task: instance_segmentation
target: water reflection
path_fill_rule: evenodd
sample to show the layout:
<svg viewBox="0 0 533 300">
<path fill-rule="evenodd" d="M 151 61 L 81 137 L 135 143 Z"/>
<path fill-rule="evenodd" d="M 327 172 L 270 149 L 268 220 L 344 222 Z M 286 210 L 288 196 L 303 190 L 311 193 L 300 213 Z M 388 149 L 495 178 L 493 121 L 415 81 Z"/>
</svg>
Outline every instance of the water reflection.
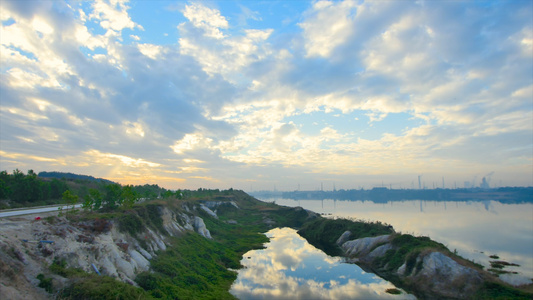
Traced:
<svg viewBox="0 0 533 300">
<path fill-rule="evenodd" d="M 229 291 L 239 299 L 415 299 L 415 297 L 404 293 L 397 296 L 386 293 L 387 288 L 395 288 L 392 284 L 372 274 L 365 272 L 356 265 L 343 263 L 341 258 L 329 256 L 311 245 L 297 234 L 295 230 L 288 228 L 277 228 L 266 233 L 270 240 L 265 249 L 248 251 L 241 262 L 245 268 L 239 270 L 238 277 Z"/>
<path fill-rule="evenodd" d="M 505 204 L 495 201 L 442 202 L 421 200 L 399 201 L 384 203 L 376 203 L 368 201 L 320 200 L 296 200 L 276 198 L 268 201 L 275 200 L 277 204 L 289 206 L 301 206 L 307 209 L 333 217 L 347 217 L 373 221 L 377 220 L 393 225 L 396 231 L 418 235 L 428 236 L 444 244 L 451 250 L 457 250 L 460 255 L 480 263 L 489 268 L 490 255 L 496 254 L 503 260 L 521 265 L 518 267 L 510 267 L 505 270 L 520 272 L 516 275 L 506 275 L 501 278 L 515 285 L 531 283 L 533 276 L 533 213 L 533 204 Z"/>
</svg>

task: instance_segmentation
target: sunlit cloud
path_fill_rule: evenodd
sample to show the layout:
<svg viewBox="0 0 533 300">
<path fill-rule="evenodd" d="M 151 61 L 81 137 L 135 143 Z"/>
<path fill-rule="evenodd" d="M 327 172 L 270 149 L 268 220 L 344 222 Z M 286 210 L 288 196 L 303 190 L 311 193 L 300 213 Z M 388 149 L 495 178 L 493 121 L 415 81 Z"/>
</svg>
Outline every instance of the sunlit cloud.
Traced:
<svg viewBox="0 0 533 300">
<path fill-rule="evenodd" d="M 117 161 L 128 167 L 144 167 L 142 166 L 151 167 L 158 167 L 162 165 L 152 162 L 146 161 L 143 159 L 137 159 L 129 157 L 122 155 L 113 154 L 109 153 L 102 153 L 97 150 L 91 150 L 85 153 L 85 154 L 91 157 L 101 164 L 114 165 Z"/>
<path fill-rule="evenodd" d="M 533 185 L 531 150 L 533 79 L 531 75 L 533 42 L 532 3 L 478 3 L 436 2 L 324 1 L 281 4 L 257 2 L 242 3 L 192 2 L 171 6 L 157 2 L 140 6 L 134 1 L 101 1 L 87 2 L 47 2 L 3 1 L 0 13 L 1 96 L 0 121 L 2 151 L 37 157 L 49 157 L 65 163 L 39 161 L 35 168 L 43 171 L 55 168 L 117 178 L 137 167 L 155 178 L 157 173 L 178 177 L 172 188 L 199 186 L 249 188 L 248 181 L 265 188 L 294 185 L 299 181 L 343 180 L 348 185 L 350 176 L 384 176 L 415 177 L 419 174 L 457 176 L 458 180 L 491 171 L 517 185 Z M 32 163 L 21 160 L 1 161 L 8 170 Z M 158 26 L 147 20 L 157 13 Z"/>
<path fill-rule="evenodd" d="M 28 155 L 20 153 L 9 153 L 2 151 L 0 151 L 0 156 L 3 159 L 7 158 L 16 160 L 21 161 L 27 160 L 31 160 L 43 162 L 56 162 L 57 160 L 52 158 L 42 157 L 30 155 Z"/>
</svg>

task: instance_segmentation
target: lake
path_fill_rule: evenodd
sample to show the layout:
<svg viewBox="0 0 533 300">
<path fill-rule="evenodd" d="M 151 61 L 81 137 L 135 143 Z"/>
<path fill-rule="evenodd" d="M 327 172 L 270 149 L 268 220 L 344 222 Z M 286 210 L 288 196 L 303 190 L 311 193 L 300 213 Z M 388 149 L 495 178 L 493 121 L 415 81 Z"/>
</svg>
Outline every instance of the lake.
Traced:
<svg viewBox="0 0 533 300">
<path fill-rule="evenodd" d="M 265 245 L 265 249 L 250 251 L 243 255 L 242 269 L 238 270 L 238 277 L 229 292 L 241 300 L 252 299 L 342 299 L 417 299 L 413 296 L 405 293 L 398 295 L 389 294 L 385 291 L 395 286 L 371 273 L 366 273 L 356 265 L 344 263 L 342 258 L 328 256 L 322 251 L 314 247 L 297 234 L 296 230 L 289 228 L 275 228 L 266 233 L 271 241 Z"/>
<path fill-rule="evenodd" d="M 499 277 L 514 285 L 533 283 L 533 204 L 505 204 L 495 201 L 477 201 L 447 202 L 416 200 L 375 203 L 370 201 L 324 200 L 297 200 L 282 198 L 259 199 L 290 207 L 300 206 L 332 218 L 340 217 L 383 222 L 392 225 L 397 232 L 407 233 L 419 236 L 427 236 L 446 245 L 449 249 L 488 268 L 491 255 L 497 255 L 502 260 L 520 265 L 519 267 L 505 267 L 507 271 L 519 272 L 516 274 L 504 274 Z M 307 243 L 292 229 L 273 229 L 267 235 L 272 238 L 264 250 L 254 250 L 244 255 L 242 264 L 246 267 L 239 271 L 238 278 L 232 288 L 232 293 L 240 299 L 382 299 L 386 297 L 393 299 L 406 299 L 407 295 L 403 294 L 399 297 L 383 293 L 393 285 L 372 274 L 365 273 L 356 265 L 343 263 L 341 258 L 330 257 Z"/>
</svg>

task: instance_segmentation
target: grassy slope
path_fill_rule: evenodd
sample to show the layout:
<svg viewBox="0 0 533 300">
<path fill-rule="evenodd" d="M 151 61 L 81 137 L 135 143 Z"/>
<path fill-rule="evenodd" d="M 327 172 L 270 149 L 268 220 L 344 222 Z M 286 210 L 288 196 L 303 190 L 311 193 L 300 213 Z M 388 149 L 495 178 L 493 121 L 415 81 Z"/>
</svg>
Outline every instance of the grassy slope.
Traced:
<svg viewBox="0 0 533 300">
<path fill-rule="evenodd" d="M 218 207 L 217 212 L 219 219 L 212 218 L 200 208 L 196 211 L 203 219 L 213 238 L 209 240 L 195 233 L 190 232 L 178 237 L 170 237 L 170 245 L 166 251 L 161 251 L 151 262 L 152 271 L 140 273 L 135 280 L 141 288 L 135 288 L 105 276 L 95 276 L 74 270 L 59 274 L 72 280 L 72 285 L 62 291 L 59 298 L 64 299 L 196 299 L 231 299 L 235 298 L 228 292 L 236 276 L 236 272 L 228 270 L 241 268 L 240 261 L 244 253 L 252 249 L 261 248 L 268 240 L 264 233 L 272 227 L 264 220 L 273 220 L 276 226 L 301 226 L 309 215 L 304 210 L 284 207 L 259 201 L 240 191 L 224 191 L 205 196 L 184 200 L 153 201 L 134 206 L 133 209 L 103 213 L 89 213 L 70 217 L 74 220 L 95 220 L 99 219 L 112 220 L 118 225 L 119 230 L 135 236 L 147 227 L 163 232 L 161 217 L 156 213 L 159 206 L 165 206 L 176 211 L 183 210 L 183 203 L 191 207 L 203 201 L 224 201 L 228 203 Z M 230 200 L 238 204 L 239 210 L 230 204 Z M 229 224 L 230 220 L 236 221 L 236 224 Z"/>
</svg>

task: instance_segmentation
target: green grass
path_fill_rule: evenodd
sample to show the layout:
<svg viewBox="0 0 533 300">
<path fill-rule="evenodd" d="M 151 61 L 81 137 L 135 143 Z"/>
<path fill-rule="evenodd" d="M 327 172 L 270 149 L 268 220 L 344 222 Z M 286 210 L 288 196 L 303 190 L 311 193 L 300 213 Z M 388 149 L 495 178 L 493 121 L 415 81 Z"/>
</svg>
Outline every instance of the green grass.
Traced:
<svg viewBox="0 0 533 300">
<path fill-rule="evenodd" d="M 59 292 L 57 299 L 68 300 L 89 300 L 93 299 L 110 300 L 127 300 L 134 299 L 138 300 L 153 299 L 151 295 L 142 289 L 116 280 L 116 279 L 106 276 L 100 276 L 93 274 L 88 274 L 85 276 L 73 279 L 73 283 L 71 285 Z"/>
<path fill-rule="evenodd" d="M 233 198 L 228 196 L 228 200 L 238 201 L 240 210 L 229 203 L 221 205 L 217 209 L 218 219 L 211 217 L 201 209 L 197 210 L 210 232 L 213 239 L 209 240 L 195 233 L 190 232 L 174 238 L 170 238 L 172 245 L 165 251 L 160 252 L 151 262 L 152 272 L 143 272 L 136 277 L 136 281 L 151 297 L 166 299 L 235 299 L 228 291 L 236 278 L 237 274 L 227 269 L 237 269 L 241 267 L 240 261 L 244 253 L 252 249 L 262 248 L 264 243 L 268 242 L 268 238 L 262 233 L 269 229 L 263 221 L 264 213 L 257 207 L 262 207 L 262 203 L 250 197 L 246 197 L 236 192 Z M 187 205 L 191 207 L 197 204 L 200 199 L 186 201 Z M 238 224 L 228 224 L 226 220 L 235 220 Z M 209 196 L 216 199 L 216 195 Z"/>
<path fill-rule="evenodd" d="M 514 300 L 529 300 L 533 299 L 532 294 L 524 292 L 509 286 L 503 285 L 499 283 L 493 282 L 485 282 L 482 289 L 475 295 L 474 299 L 482 299 L 505 300 L 511 299 Z"/>
<path fill-rule="evenodd" d="M 401 290 L 394 288 L 390 288 L 386 290 L 386 294 L 387 293 L 394 295 L 398 295 L 402 294 Z"/>
<path fill-rule="evenodd" d="M 49 266 L 49 270 L 53 273 L 54 273 L 66 278 L 78 277 L 87 274 L 87 273 L 82 270 L 83 269 L 73 268 L 67 268 L 65 260 L 61 260 L 56 258 L 53 263 Z"/>
<path fill-rule="evenodd" d="M 376 259 L 376 265 L 379 267 L 386 268 L 387 271 L 396 271 L 401 265 L 406 264 L 406 273 L 410 274 L 416 266 L 417 273 L 421 269 L 422 265 L 420 264 L 416 265 L 416 260 L 422 251 L 429 249 L 439 250 L 449 252 L 447 248 L 442 244 L 434 241 L 427 237 L 417 237 L 407 234 L 396 234 L 391 241 L 391 243 L 395 248 L 387 251 L 384 256 Z"/>
<path fill-rule="evenodd" d="M 231 285 L 236 278 L 236 273 L 228 270 L 228 268 L 235 268 L 240 266 L 240 256 L 233 250 L 215 241 L 209 240 L 195 233 L 188 233 L 178 238 L 173 238 L 172 245 L 165 252 L 160 252 L 156 258 L 152 259 L 151 264 L 153 272 L 144 272 L 137 275 L 136 282 L 151 296 L 155 298 L 174 299 L 235 299 L 229 292 Z"/>
<path fill-rule="evenodd" d="M 67 268 L 65 260 L 56 260 L 50 265 L 49 270 L 53 273 L 69 279 L 70 283 L 67 287 L 58 292 L 57 299 L 68 300 L 82 300 L 97 299 L 110 300 L 121 299 L 125 300 L 134 299 L 152 299 L 150 294 L 141 289 L 107 276 L 100 276 L 88 273 L 80 269 L 74 268 Z M 46 278 L 43 274 L 39 274 L 36 278 L 40 280 L 39 287 L 45 288 L 49 292 L 53 292 L 52 279 Z"/>
</svg>

